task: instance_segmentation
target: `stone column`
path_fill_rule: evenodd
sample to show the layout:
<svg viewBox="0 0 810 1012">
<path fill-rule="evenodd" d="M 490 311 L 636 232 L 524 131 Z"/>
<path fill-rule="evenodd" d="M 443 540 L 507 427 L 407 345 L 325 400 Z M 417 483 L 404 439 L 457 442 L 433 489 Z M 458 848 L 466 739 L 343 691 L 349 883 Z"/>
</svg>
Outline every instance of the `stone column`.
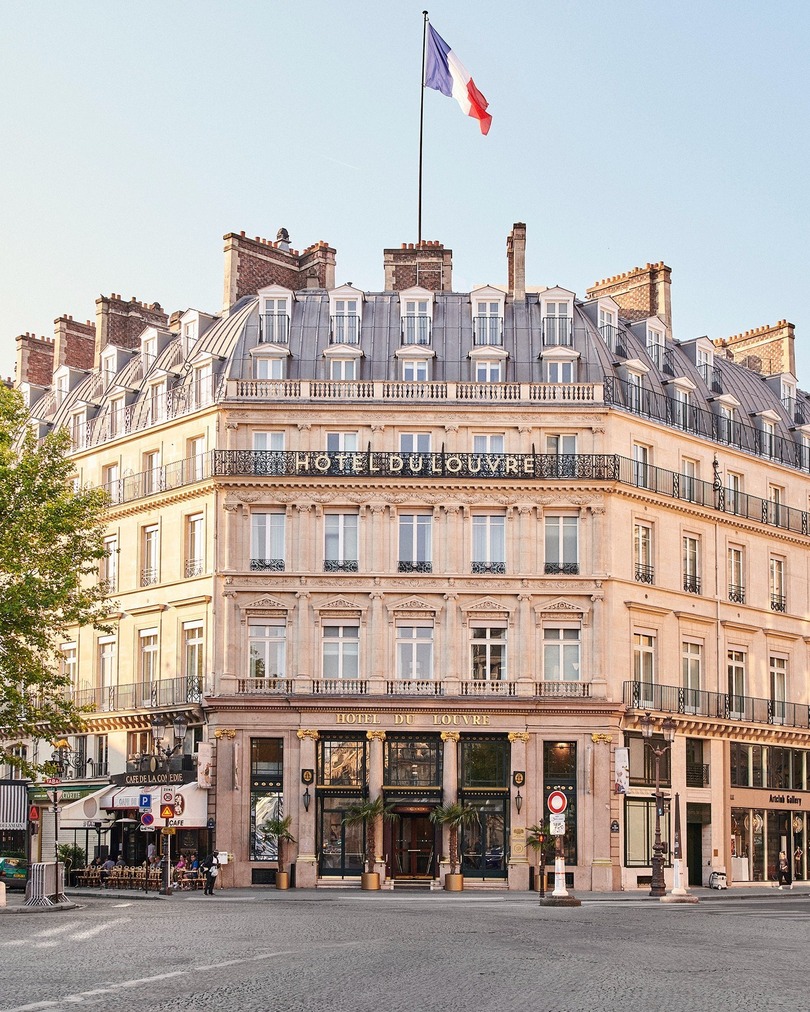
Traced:
<svg viewBox="0 0 810 1012">
<path fill-rule="evenodd" d="M 444 805 L 458 801 L 458 743 L 460 739 L 460 731 L 442 731 L 440 737 L 444 743 L 443 752 L 443 786 L 442 801 Z M 446 873 L 450 870 L 448 853 L 449 849 L 449 829 L 444 827 L 442 831 L 441 856 L 439 864 L 439 876 L 443 885 Z"/>
<path fill-rule="evenodd" d="M 383 752 L 383 746 L 386 736 L 385 730 L 379 729 L 366 731 L 366 736 L 369 743 L 369 799 L 373 801 L 382 794 L 384 773 Z M 373 870 L 380 874 L 381 880 L 385 882 L 386 874 L 385 862 L 382 854 L 383 844 L 383 820 L 381 816 L 374 827 L 375 837 L 375 860 Z"/>
<path fill-rule="evenodd" d="M 296 679 L 303 675 L 307 685 L 298 686 L 299 691 L 307 691 L 310 687 L 309 680 L 317 676 L 311 654 L 311 646 L 314 636 L 314 631 L 309 610 L 310 593 L 306 591 L 298 591 L 295 596 L 297 602 L 292 649 L 290 676 Z"/>
<path fill-rule="evenodd" d="M 611 766 L 611 753 L 612 735 L 594 732 L 591 736 L 593 761 L 592 766 L 593 783 L 592 792 L 592 865 L 591 888 L 595 891 L 612 891 L 614 887 L 614 876 L 611 858 L 611 835 L 610 830 L 612 789 Z M 617 869 L 617 874 L 621 875 L 621 869 Z"/>
<path fill-rule="evenodd" d="M 443 595 L 446 603 L 445 609 L 441 658 L 441 668 L 434 673 L 434 677 L 443 681 L 447 694 L 456 694 L 461 690 L 459 681 L 463 674 L 459 669 L 459 661 L 457 645 L 458 610 L 458 593 L 451 592 Z"/>
<path fill-rule="evenodd" d="M 384 679 L 389 675 L 386 666 L 386 659 L 389 655 L 387 648 L 389 640 L 389 624 L 384 613 L 384 593 L 377 588 L 371 592 L 371 610 L 368 635 L 365 641 L 371 644 L 369 677 L 373 684 L 369 687 L 373 693 L 384 693 L 385 689 Z M 375 579 L 375 585 L 379 581 Z"/>
<path fill-rule="evenodd" d="M 249 810 L 246 810 L 245 798 L 240 788 L 241 739 L 235 728 L 216 728 L 214 732 L 215 753 L 215 805 L 213 813 L 216 823 L 214 847 L 217 851 L 224 851 L 234 855 L 235 862 L 223 869 L 223 881 L 218 883 L 221 887 L 246 886 L 250 885 L 248 841 Z"/>
<path fill-rule="evenodd" d="M 528 581 L 522 580 L 523 587 L 518 596 L 518 608 L 515 632 L 515 644 L 521 644 L 521 649 L 512 651 L 518 655 L 519 666 L 515 672 L 516 680 L 524 685 L 518 685 L 516 690 L 519 695 L 534 696 L 534 690 L 533 685 L 537 674 L 534 668 L 536 660 L 535 646 L 536 636 L 536 626 L 533 620 L 530 606 L 531 596 L 526 587 Z"/>
<path fill-rule="evenodd" d="M 212 687 L 213 691 L 225 694 L 237 691 L 238 681 L 239 676 L 248 677 L 248 670 L 240 672 L 240 646 L 244 638 L 244 631 L 240 625 L 237 602 L 237 593 L 227 582 L 233 578 L 226 577 L 226 588 L 222 591 L 223 601 L 223 613 L 222 632 L 224 648 L 223 653 L 223 669 L 221 673 L 218 686 Z"/>
<path fill-rule="evenodd" d="M 511 744 L 511 782 L 519 781 L 514 788 L 514 798 L 510 790 L 510 838 L 505 843 L 508 855 L 508 882 L 510 890 L 516 889 L 527 890 L 529 885 L 529 867 L 526 840 L 526 797 L 525 793 L 526 749 L 530 734 L 526 732 L 510 732 L 507 737 Z M 521 796 L 521 812 L 517 811 L 516 797 L 519 792 Z"/>
<path fill-rule="evenodd" d="M 609 655 L 609 646 L 606 641 L 604 623 L 604 594 L 601 580 L 596 580 L 596 589 L 591 596 L 592 607 L 590 623 L 583 621 L 582 632 L 584 641 L 582 661 L 585 667 L 582 673 L 584 679 L 589 678 L 591 683 L 591 695 L 595 698 L 607 698 L 607 676 L 606 671 Z"/>
<path fill-rule="evenodd" d="M 318 873 L 315 846 L 315 833 L 317 809 L 314 787 L 315 779 L 313 775 L 312 788 L 307 784 L 303 790 L 299 790 L 300 784 L 296 781 L 295 788 L 298 798 L 297 806 L 298 820 L 298 837 L 296 867 L 296 888 L 312 888 L 316 886 Z M 296 733 L 300 742 L 299 757 L 300 770 L 316 770 L 316 743 L 319 738 L 319 732 L 314 729 L 299 729 Z M 304 808 L 304 792 L 309 789 L 310 798 L 309 811 Z M 295 805 L 291 804 L 289 809 L 295 812 Z"/>
</svg>

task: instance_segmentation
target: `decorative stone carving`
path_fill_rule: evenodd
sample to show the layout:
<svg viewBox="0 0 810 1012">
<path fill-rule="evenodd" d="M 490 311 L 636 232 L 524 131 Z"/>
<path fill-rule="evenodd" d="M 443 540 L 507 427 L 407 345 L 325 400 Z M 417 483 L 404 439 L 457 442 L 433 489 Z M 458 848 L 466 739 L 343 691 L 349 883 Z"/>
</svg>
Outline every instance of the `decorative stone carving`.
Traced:
<svg viewBox="0 0 810 1012">
<path fill-rule="evenodd" d="M 308 739 L 314 741 L 318 741 L 320 736 L 318 730 L 314 729 L 298 729 L 296 733 L 299 740 Z"/>
<path fill-rule="evenodd" d="M 460 732 L 456 731 L 444 731 L 439 734 L 442 741 L 452 741 L 457 743 L 460 739 Z"/>
<path fill-rule="evenodd" d="M 226 738 L 232 741 L 236 736 L 236 729 L 230 728 L 229 729 L 223 728 L 217 728 L 214 733 L 215 739 L 222 739 Z"/>
<path fill-rule="evenodd" d="M 366 733 L 367 740 L 371 741 L 375 740 L 383 742 L 386 740 L 386 731 L 381 729 L 377 729 L 373 730 L 368 730 Z"/>
<path fill-rule="evenodd" d="M 593 743 L 604 743 L 609 744 L 613 741 L 612 735 L 604 733 L 594 733 L 590 736 Z"/>
<path fill-rule="evenodd" d="M 528 743 L 530 737 L 529 733 L 525 732 L 510 732 L 507 736 L 509 741 L 513 743 L 517 741 L 523 742 L 524 744 Z"/>
</svg>

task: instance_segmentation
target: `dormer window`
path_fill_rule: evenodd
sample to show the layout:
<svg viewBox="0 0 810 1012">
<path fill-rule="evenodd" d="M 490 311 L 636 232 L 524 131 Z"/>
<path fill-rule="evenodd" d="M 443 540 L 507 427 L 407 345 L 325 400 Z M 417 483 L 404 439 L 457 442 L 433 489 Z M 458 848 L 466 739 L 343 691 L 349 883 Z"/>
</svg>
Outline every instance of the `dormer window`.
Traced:
<svg viewBox="0 0 810 1012">
<path fill-rule="evenodd" d="M 783 376 L 781 380 L 781 402 L 792 421 L 797 421 L 801 420 L 797 412 L 797 383 L 790 377 Z"/>
<path fill-rule="evenodd" d="M 167 416 L 167 383 L 165 379 L 158 382 L 151 384 L 149 388 L 149 416 L 152 425 L 165 420 Z"/>
<path fill-rule="evenodd" d="M 69 427 L 72 451 L 84 448 L 86 430 L 86 410 L 82 410 L 71 414 L 69 422 Z"/>
<path fill-rule="evenodd" d="M 254 376 L 256 379 L 275 380 L 280 380 L 284 378 L 284 359 L 276 357 L 257 357 L 254 361 Z"/>
<path fill-rule="evenodd" d="M 430 359 L 418 358 L 401 359 L 402 375 L 403 381 L 409 381 L 422 382 L 429 380 L 430 363 Z"/>
<path fill-rule="evenodd" d="M 433 295 L 425 289 L 416 287 L 400 292 L 401 334 L 401 345 L 431 345 L 431 333 L 433 302 Z"/>
<path fill-rule="evenodd" d="M 262 302 L 262 311 L 260 317 L 259 339 L 261 343 L 284 344 L 289 343 L 290 303 L 288 297 L 263 297 Z"/>
<path fill-rule="evenodd" d="M 632 359 L 625 362 L 623 370 L 626 378 L 624 385 L 625 407 L 635 413 L 642 413 L 646 403 L 646 391 L 643 385 L 643 378 L 649 371 L 649 366 L 637 359 Z"/>
<path fill-rule="evenodd" d="M 470 297 L 473 309 L 473 346 L 487 346 L 492 347 L 503 346 L 503 322 L 505 299 L 505 294 L 497 289 L 487 286 L 472 292 Z"/>
<path fill-rule="evenodd" d="M 686 377 L 681 377 L 671 382 L 672 396 L 670 403 L 670 407 L 672 414 L 672 422 L 679 427 L 688 430 L 694 430 L 696 421 L 695 409 L 693 397 L 695 386 L 693 382 Z"/>
<path fill-rule="evenodd" d="M 330 380 L 341 381 L 354 381 L 357 377 L 357 367 L 358 359 L 354 358 L 333 358 L 329 360 L 329 376 Z"/>
<path fill-rule="evenodd" d="M 193 409 L 199 408 L 211 403 L 213 391 L 212 363 L 210 360 L 199 365 L 195 366 L 193 372 L 192 395 L 192 403 L 191 405 Z"/>
<path fill-rule="evenodd" d="M 696 364 L 702 379 L 707 385 L 711 385 L 714 365 L 714 357 L 713 352 L 699 346 L 696 350 Z"/>
<path fill-rule="evenodd" d="M 154 362 L 157 354 L 157 339 L 156 334 L 144 339 L 142 343 L 142 353 L 144 369 L 145 374 Z"/>
<path fill-rule="evenodd" d="M 330 292 L 330 309 L 331 319 L 330 344 L 357 345 L 360 341 L 360 332 L 362 309 L 362 294 L 348 284 Z"/>
<path fill-rule="evenodd" d="M 664 366 L 665 336 L 664 331 L 648 324 L 646 332 L 646 347 L 651 359 L 659 370 L 663 370 Z"/>
<path fill-rule="evenodd" d="M 125 396 L 121 395 L 110 400 L 110 422 L 109 426 L 110 438 L 114 438 L 120 435 L 125 431 L 126 411 Z"/>
<path fill-rule="evenodd" d="M 572 344 L 572 326 L 574 293 L 559 287 L 545 289 L 541 294 L 539 300 L 542 323 L 542 342 L 545 347 L 561 346 L 569 348 Z"/>
<path fill-rule="evenodd" d="M 615 335 L 617 327 L 617 311 L 600 306 L 598 313 L 598 323 L 600 334 L 607 345 L 612 349 L 615 342 Z"/>
<path fill-rule="evenodd" d="M 476 382 L 482 382 L 486 383 L 495 382 L 501 382 L 503 379 L 503 361 L 494 359 L 483 358 L 474 360 L 474 377 Z"/>
<path fill-rule="evenodd" d="M 183 324 L 182 331 L 183 349 L 184 357 L 188 357 L 193 349 L 198 337 L 198 320 L 191 320 Z"/>
<path fill-rule="evenodd" d="M 720 442 L 735 445 L 739 442 L 738 437 L 736 414 L 741 402 L 731 395 L 722 395 L 714 400 L 717 409 L 715 425 L 716 431 L 716 437 Z"/>
<path fill-rule="evenodd" d="M 101 368 L 103 387 L 105 390 L 111 384 L 116 374 L 116 356 L 114 352 L 108 355 L 102 355 L 101 360 Z"/>
<path fill-rule="evenodd" d="M 552 350 L 544 351 L 542 355 L 545 382 L 555 384 L 569 384 L 577 381 L 577 367 L 579 355 L 571 349 L 564 346 L 552 346 Z"/>
<path fill-rule="evenodd" d="M 56 396 L 56 404 L 61 405 L 65 399 L 69 391 L 69 377 L 65 374 L 56 376 L 55 388 Z"/>
</svg>

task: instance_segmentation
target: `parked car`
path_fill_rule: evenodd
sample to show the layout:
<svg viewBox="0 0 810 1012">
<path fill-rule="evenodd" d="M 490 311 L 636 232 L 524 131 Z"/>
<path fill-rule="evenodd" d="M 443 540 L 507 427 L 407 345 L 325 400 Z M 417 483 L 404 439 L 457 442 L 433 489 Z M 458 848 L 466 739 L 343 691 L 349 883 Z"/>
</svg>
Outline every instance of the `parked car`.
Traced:
<svg viewBox="0 0 810 1012">
<path fill-rule="evenodd" d="M 0 856 L 0 881 L 4 882 L 7 889 L 25 889 L 28 875 L 28 862 L 25 858 L 5 856 Z"/>
</svg>

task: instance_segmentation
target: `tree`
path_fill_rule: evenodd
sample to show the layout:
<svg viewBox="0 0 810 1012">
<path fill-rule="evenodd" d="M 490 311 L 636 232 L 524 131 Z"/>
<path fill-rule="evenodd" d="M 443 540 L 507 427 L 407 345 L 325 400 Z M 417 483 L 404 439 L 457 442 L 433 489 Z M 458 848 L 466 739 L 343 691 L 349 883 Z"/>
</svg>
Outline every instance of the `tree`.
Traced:
<svg viewBox="0 0 810 1012">
<path fill-rule="evenodd" d="M 459 863 L 458 843 L 460 830 L 479 821 L 478 811 L 470 806 L 465 806 L 458 802 L 449 802 L 433 809 L 430 814 L 430 818 L 435 824 L 449 827 L 449 850 L 450 874 L 456 874 Z"/>
<path fill-rule="evenodd" d="M 39 442 L 26 424 L 26 411 L 19 393 L 0 385 L 0 762 L 9 763 L 27 777 L 48 770 L 47 762 L 36 765 L 21 755 L 19 746 L 27 739 L 53 740 L 82 726 L 82 711 L 70 699 L 70 678 L 62 670 L 59 647 L 73 627 L 90 624 L 101 629 L 112 608 L 97 574 L 105 552 L 103 540 L 107 494 L 102 488 L 74 488 L 72 480 L 74 466 L 68 457 L 69 437 L 65 430 L 49 434 Z"/>
<path fill-rule="evenodd" d="M 278 850 L 278 863 L 279 871 L 284 872 L 284 853 L 286 845 L 296 843 L 296 840 L 291 831 L 292 818 L 291 814 L 284 817 L 277 816 L 265 821 L 260 828 L 263 833 L 276 837 Z"/>
<path fill-rule="evenodd" d="M 376 825 L 378 817 L 393 818 L 391 805 L 386 804 L 381 794 L 374 801 L 366 800 L 348 806 L 344 813 L 343 822 L 347 825 L 364 825 L 366 840 L 365 864 L 367 873 L 372 873 L 374 869 L 376 853 Z"/>
</svg>

